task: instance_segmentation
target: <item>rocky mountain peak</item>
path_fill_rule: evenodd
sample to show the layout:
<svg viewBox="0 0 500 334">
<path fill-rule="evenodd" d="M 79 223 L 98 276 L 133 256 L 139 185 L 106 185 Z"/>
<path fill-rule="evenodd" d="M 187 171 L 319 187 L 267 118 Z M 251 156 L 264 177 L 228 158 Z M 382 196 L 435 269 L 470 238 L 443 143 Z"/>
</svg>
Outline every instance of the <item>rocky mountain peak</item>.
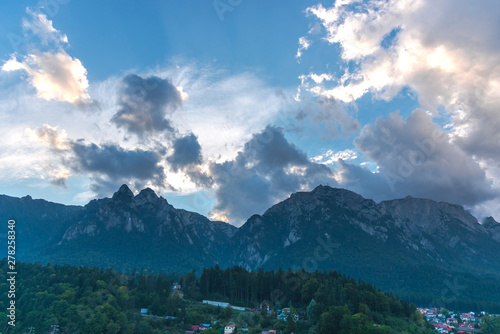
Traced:
<svg viewBox="0 0 500 334">
<path fill-rule="evenodd" d="M 365 198 L 358 194 L 349 190 L 342 188 L 334 188 L 327 186 L 320 185 L 314 189 L 311 193 L 316 199 L 323 200 L 332 200 L 337 204 L 341 206 L 347 206 L 357 210 L 361 209 L 360 206 L 367 205 L 376 205 L 373 201 Z"/>
<path fill-rule="evenodd" d="M 498 242 L 500 242 L 500 223 L 497 222 L 492 216 L 485 218 L 482 225 L 491 236 L 492 238 Z"/>
<path fill-rule="evenodd" d="M 123 184 L 119 189 L 118 191 L 113 194 L 112 199 L 113 201 L 117 201 L 127 203 L 131 202 L 134 198 L 134 194 L 133 193 L 126 184 Z"/>
<path fill-rule="evenodd" d="M 492 217 L 491 216 L 486 218 L 485 218 L 482 225 L 486 228 L 500 228 L 500 224 Z"/>
<path fill-rule="evenodd" d="M 27 195 L 23 197 L 20 199 L 23 201 L 31 201 L 33 200 L 31 196 L 29 195 Z"/>
<path fill-rule="evenodd" d="M 151 189 L 150 188 L 146 188 L 142 190 L 141 190 L 139 194 L 135 196 L 134 201 L 137 206 L 140 206 L 146 203 L 149 203 L 154 204 L 158 202 L 159 198 L 155 192 Z"/>
</svg>

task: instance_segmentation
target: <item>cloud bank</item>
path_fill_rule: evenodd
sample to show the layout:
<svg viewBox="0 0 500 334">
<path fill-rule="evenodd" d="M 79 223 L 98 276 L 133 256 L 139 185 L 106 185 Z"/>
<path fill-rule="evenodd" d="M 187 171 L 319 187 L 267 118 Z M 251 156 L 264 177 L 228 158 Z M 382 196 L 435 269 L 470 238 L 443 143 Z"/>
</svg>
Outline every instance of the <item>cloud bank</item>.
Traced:
<svg viewBox="0 0 500 334">
<path fill-rule="evenodd" d="M 391 101 L 405 89 L 415 93 L 420 104 L 432 117 L 417 109 L 406 121 L 397 114 L 391 114 L 384 120 L 379 119 L 375 124 L 366 126 L 354 143 L 359 151 L 379 166 L 377 173 L 344 161 L 341 164 L 343 185 L 362 190 L 364 196 L 371 192 L 374 198 L 412 195 L 426 197 L 479 207 L 482 201 L 495 202 L 492 198 L 498 198 L 499 185 L 492 181 L 500 164 L 500 118 L 498 114 L 500 107 L 500 59 L 497 55 L 500 50 L 498 36 L 500 29 L 496 19 L 500 14 L 500 6 L 493 0 L 483 1 L 480 6 L 465 0 L 411 0 L 376 0 L 370 1 L 342 0 L 327 8 L 320 4 L 307 9 L 308 16 L 318 20 L 323 29 L 322 39 L 340 48 L 343 65 L 340 76 L 327 72 L 303 74 L 300 89 L 321 98 L 335 99 L 345 103 L 354 103 L 367 94 L 378 100 Z M 378 195 L 369 190 L 374 185 L 384 190 Z M 428 152 L 418 144 L 427 143 L 432 150 Z M 437 133 L 441 139 L 437 142 L 433 136 Z"/>
<path fill-rule="evenodd" d="M 446 133 L 432 121 L 432 117 L 422 110 L 416 110 L 405 120 L 396 112 L 391 114 L 385 119 L 379 118 L 374 125 L 368 125 L 364 127 L 361 134 L 354 142 L 357 149 L 378 165 L 378 172 L 374 173 L 365 168 L 359 167 L 343 161 L 341 165 L 341 183 L 364 194 L 369 193 L 369 197 L 379 200 L 405 197 L 410 194 L 417 197 L 428 198 L 472 206 L 498 196 L 499 192 L 492 189 L 491 181 L 479 164 L 475 161 L 463 150 L 449 141 Z"/>
</svg>

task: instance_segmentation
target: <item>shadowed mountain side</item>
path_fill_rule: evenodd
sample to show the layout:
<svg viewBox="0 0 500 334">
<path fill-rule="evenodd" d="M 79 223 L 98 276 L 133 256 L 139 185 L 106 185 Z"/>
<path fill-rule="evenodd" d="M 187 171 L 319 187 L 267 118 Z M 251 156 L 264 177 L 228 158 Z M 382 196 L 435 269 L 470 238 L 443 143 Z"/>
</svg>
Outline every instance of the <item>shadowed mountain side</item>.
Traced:
<svg viewBox="0 0 500 334">
<path fill-rule="evenodd" d="M 263 215 L 253 215 L 240 229 L 223 222 L 211 221 L 202 215 L 175 208 L 162 197 L 158 197 L 151 189 L 145 189 L 135 196 L 124 184 L 112 197 L 92 201 L 83 207 L 71 207 L 28 198 L 18 199 L 5 196 L 0 197 L 1 218 L 8 219 L 10 214 L 16 217 L 17 238 L 25 250 L 19 252 L 19 260 L 107 267 L 127 272 L 133 269 L 172 272 L 184 272 L 216 265 L 223 267 L 240 265 L 250 270 L 287 268 L 308 270 L 339 270 L 346 274 L 372 282 L 381 288 L 412 294 L 417 293 L 439 296 L 446 287 L 458 277 L 462 280 L 456 285 L 468 287 L 460 294 L 471 300 L 479 296 L 489 299 L 500 297 L 500 260 L 497 255 L 500 250 L 500 244 L 497 239 L 498 225 L 492 218 L 482 225 L 461 206 L 424 199 L 408 198 L 377 203 L 348 190 L 320 186 L 309 192 L 300 192 L 268 209 Z M 478 278 L 485 278 L 484 283 L 478 283 Z"/>
</svg>

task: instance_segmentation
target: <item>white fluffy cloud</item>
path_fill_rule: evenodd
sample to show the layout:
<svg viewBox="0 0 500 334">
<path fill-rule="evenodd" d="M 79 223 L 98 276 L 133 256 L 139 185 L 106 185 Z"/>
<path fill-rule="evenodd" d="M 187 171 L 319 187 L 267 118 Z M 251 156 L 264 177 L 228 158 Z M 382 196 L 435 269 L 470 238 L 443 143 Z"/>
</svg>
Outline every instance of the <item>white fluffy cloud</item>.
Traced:
<svg viewBox="0 0 500 334">
<path fill-rule="evenodd" d="M 391 100 L 404 87 L 408 87 L 418 94 L 419 101 L 423 107 L 436 113 L 443 107 L 452 120 L 452 129 L 458 140 L 468 137 L 481 141 L 474 137 L 475 131 L 484 132 L 485 127 L 490 130 L 488 134 L 493 136 L 491 142 L 500 143 L 497 131 L 491 129 L 500 123 L 496 112 L 500 106 L 500 59 L 497 55 L 500 45 L 496 37 L 500 31 L 495 19 L 500 13 L 500 8 L 495 1 L 484 1 L 481 6 L 464 0 L 417 1 L 376 0 L 372 1 L 337 1 L 333 7 L 325 8 L 320 5 L 309 8 L 308 12 L 320 20 L 326 31 L 325 39 L 330 43 L 337 43 L 341 47 L 343 60 L 357 64 L 354 70 L 347 70 L 339 80 L 326 80 L 333 78 L 327 73 L 314 73 L 303 77 L 304 85 L 315 94 L 348 102 L 354 101 L 370 92 L 380 99 Z"/>
<path fill-rule="evenodd" d="M 328 150 L 324 153 L 313 157 L 311 159 L 316 162 L 318 163 L 329 164 L 333 164 L 339 161 L 340 160 L 353 160 L 357 158 L 359 154 L 355 150 L 349 149 L 348 149 L 340 151 Z"/>
<path fill-rule="evenodd" d="M 54 28 L 51 20 L 47 19 L 46 15 L 36 12 L 34 12 L 27 8 L 26 12 L 30 15 L 29 19 L 25 18 L 22 25 L 24 30 L 31 32 L 40 39 L 43 45 L 49 47 L 50 51 L 43 52 L 35 48 L 28 51 L 26 56 L 20 57 L 15 54 L 11 55 L 11 59 L 4 63 L 1 68 L 4 72 L 19 71 L 24 71 L 27 73 L 29 82 L 36 90 L 38 97 L 45 100 L 53 100 L 66 102 L 74 104 L 90 103 L 90 97 L 87 91 L 89 84 L 87 78 L 87 71 L 79 59 L 71 57 L 62 47 L 68 43 L 68 37 Z"/>
<path fill-rule="evenodd" d="M 20 62 L 14 57 L 2 65 L 2 70 L 8 72 L 10 71 L 23 70 L 28 74 L 31 85 L 36 89 L 38 97 L 47 100 L 54 100 L 72 103 L 82 103 L 90 101 L 90 97 L 87 91 L 89 84 L 87 78 L 87 71 L 79 59 L 73 58 L 64 51 L 60 49 L 57 53 L 45 52 L 41 52 L 28 55 Z"/>
</svg>

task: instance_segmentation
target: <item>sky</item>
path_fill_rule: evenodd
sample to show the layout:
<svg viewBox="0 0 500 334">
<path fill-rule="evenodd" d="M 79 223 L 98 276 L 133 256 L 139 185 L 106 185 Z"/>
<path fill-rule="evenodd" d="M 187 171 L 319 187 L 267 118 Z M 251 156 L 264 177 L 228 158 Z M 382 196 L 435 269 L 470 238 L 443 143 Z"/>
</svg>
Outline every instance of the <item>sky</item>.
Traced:
<svg viewBox="0 0 500 334">
<path fill-rule="evenodd" d="M 349 189 L 377 202 L 410 196 L 461 204 L 479 220 L 490 215 L 500 220 L 500 20 L 500 3 L 493 0 L 375 0 L 299 1 L 227 0 L 79 1 L 65 0 L 5 1 L 0 4 L 0 193 L 19 197 L 27 195 L 65 204 L 83 205 L 92 199 L 110 196 L 124 183 L 136 193 L 148 186 L 175 206 L 239 226 L 254 214 L 259 214 L 296 191 L 310 191 L 320 184 Z"/>
</svg>

